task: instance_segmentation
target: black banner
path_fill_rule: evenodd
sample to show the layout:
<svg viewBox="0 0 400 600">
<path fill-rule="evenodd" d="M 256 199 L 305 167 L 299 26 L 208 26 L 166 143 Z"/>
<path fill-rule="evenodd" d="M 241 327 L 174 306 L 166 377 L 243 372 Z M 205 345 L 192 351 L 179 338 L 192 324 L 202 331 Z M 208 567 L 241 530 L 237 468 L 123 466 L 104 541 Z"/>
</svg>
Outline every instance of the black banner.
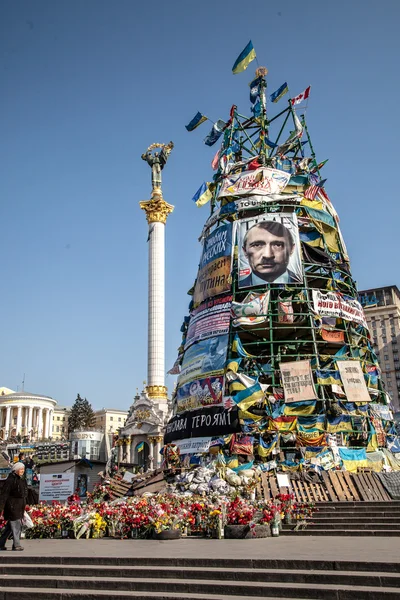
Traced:
<svg viewBox="0 0 400 600">
<path fill-rule="evenodd" d="M 221 406 L 211 406 L 192 411 L 183 413 L 172 418 L 167 425 L 164 440 L 165 444 L 170 443 L 176 440 L 184 439 L 193 437 L 218 436 L 241 431 L 239 420 L 237 406 L 230 409 L 226 409 Z"/>
</svg>

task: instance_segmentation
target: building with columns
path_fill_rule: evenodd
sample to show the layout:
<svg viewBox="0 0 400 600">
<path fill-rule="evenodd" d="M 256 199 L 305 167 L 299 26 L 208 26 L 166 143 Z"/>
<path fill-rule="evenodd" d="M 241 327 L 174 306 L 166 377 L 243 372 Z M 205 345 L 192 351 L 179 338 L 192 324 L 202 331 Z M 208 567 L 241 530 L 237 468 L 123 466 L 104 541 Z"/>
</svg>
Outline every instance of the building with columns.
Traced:
<svg viewBox="0 0 400 600">
<path fill-rule="evenodd" d="M 54 409 L 57 404 L 55 400 L 50 397 L 33 394 L 25 391 L 17 392 L 5 387 L 0 387 L 0 440 L 6 440 L 18 437 L 27 438 L 31 441 L 46 439 L 52 436 L 52 426 Z"/>
</svg>

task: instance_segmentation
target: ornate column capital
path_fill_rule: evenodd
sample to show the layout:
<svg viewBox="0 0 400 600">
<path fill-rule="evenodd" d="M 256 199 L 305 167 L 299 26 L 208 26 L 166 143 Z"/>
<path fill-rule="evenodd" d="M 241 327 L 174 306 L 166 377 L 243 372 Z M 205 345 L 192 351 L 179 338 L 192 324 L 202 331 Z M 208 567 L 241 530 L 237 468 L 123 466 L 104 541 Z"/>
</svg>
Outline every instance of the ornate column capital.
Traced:
<svg viewBox="0 0 400 600">
<path fill-rule="evenodd" d="M 154 398 L 158 398 L 167 399 L 167 391 L 168 391 L 166 386 L 156 385 L 150 385 L 146 386 L 146 392 L 148 396 L 150 399 Z"/>
<path fill-rule="evenodd" d="M 146 217 L 148 224 L 159 222 L 165 224 L 167 219 L 168 215 L 173 212 L 174 206 L 166 202 L 163 198 L 160 189 L 160 193 L 153 196 L 152 200 L 142 201 L 139 202 L 140 208 L 146 212 Z"/>
</svg>

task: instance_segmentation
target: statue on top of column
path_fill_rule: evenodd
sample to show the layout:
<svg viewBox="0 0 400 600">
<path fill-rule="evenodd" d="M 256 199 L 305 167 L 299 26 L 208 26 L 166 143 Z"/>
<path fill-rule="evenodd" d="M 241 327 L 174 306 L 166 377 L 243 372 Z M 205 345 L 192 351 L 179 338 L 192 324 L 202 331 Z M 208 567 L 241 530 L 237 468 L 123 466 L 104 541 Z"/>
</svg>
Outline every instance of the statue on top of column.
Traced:
<svg viewBox="0 0 400 600">
<path fill-rule="evenodd" d="M 161 172 L 165 165 L 174 146 L 172 141 L 167 144 L 154 143 L 150 145 L 145 153 L 140 157 L 148 163 L 152 170 L 152 198 L 156 195 L 162 195 L 161 188 L 162 179 L 161 176 Z M 162 150 L 155 152 L 152 151 L 158 148 Z"/>
</svg>

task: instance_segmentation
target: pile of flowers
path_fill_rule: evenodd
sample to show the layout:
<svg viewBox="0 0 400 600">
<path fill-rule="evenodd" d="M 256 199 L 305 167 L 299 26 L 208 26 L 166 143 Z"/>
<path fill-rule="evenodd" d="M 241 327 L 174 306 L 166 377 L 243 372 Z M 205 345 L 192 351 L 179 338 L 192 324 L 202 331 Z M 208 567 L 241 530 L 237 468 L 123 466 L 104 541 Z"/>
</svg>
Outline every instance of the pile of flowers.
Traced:
<svg viewBox="0 0 400 600">
<path fill-rule="evenodd" d="M 101 501 L 97 498 L 90 498 L 85 504 L 76 496 L 71 496 L 66 503 L 41 504 L 31 508 L 30 514 L 34 527 L 26 530 L 26 538 L 54 538 L 58 537 L 97 538 L 105 536 L 122 538 L 133 537 L 147 538 L 166 530 L 177 529 L 203 535 L 214 535 L 226 525 L 245 525 L 268 524 L 277 517 L 283 518 L 289 513 L 295 520 L 309 518 L 312 514 L 314 507 L 311 503 L 296 503 L 290 494 L 281 494 L 272 500 L 266 501 L 244 498 L 236 494 L 230 497 L 224 497 L 216 493 L 203 496 L 164 493 L 155 495 L 148 494 L 141 497 L 124 498 L 112 501 Z M 4 520 L 0 520 L 0 532 L 5 524 Z"/>
</svg>

